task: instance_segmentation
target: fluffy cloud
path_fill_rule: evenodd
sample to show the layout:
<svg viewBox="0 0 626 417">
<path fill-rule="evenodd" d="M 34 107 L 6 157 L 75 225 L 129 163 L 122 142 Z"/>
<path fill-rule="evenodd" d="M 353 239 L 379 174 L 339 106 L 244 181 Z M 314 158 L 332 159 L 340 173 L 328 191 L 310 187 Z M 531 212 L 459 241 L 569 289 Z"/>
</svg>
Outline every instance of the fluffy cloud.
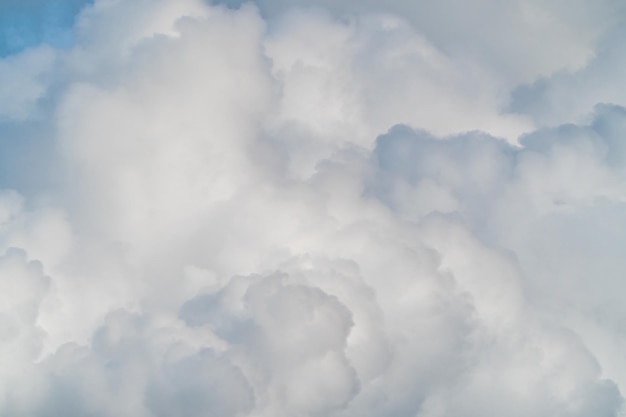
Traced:
<svg viewBox="0 0 626 417">
<path fill-rule="evenodd" d="M 575 121 L 583 122 L 588 114 L 591 107 L 598 103 L 608 103 L 617 104 L 622 106 L 626 105 L 626 93 L 623 87 L 623 73 L 615 70 L 624 65 L 624 59 L 620 47 L 626 36 L 626 32 L 622 24 L 609 31 L 599 40 L 595 56 L 590 61 L 587 66 L 575 71 L 567 71 L 563 70 L 521 86 L 514 91 L 510 107 L 512 111 L 520 112 L 531 116 L 537 124 L 551 126 Z"/>
<path fill-rule="evenodd" d="M 14 87 L 0 93 L 2 167 L 0 201 L 0 352 L 10 363 L 0 371 L 0 414 L 43 416 L 483 416 L 623 416 L 626 362 L 623 358 L 623 249 L 626 110 L 619 96 L 606 96 L 585 78 L 602 68 L 618 78 L 601 52 L 585 66 L 596 42 L 619 17 L 608 17 L 614 4 L 602 1 L 589 14 L 584 4 L 517 2 L 498 7 L 492 2 L 446 2 L 438 7 L 394 1 L 383 9 L 374 2 L 323 4 L 314 9 L 268 1 L 229 8 L 198 1 L 99 0 L 76 17 L 72 48 L 35 47 L 0 60 L 0 76 Z M 564 91 L 575 112 L 564 110 L 556 99 L 540 113 L 534 109 L 555 91 Z M 576 77 L 590 92 L 576 100 L 567 84 Z"/>
<path fill-rule="evenodd" d="M 337 16 L 342 17 L 365 13 L 387 13 L 404 17 L 432 42 L 448 54 L 471 61 L 478 58 L 481 64 L 493 70 L 490 77 L 515 82 L 530 82 L 540 75 L 546 76 L 557 70 L 564 69 L 573 70 L 585 65 L 586 61 L 593 56 L 595 41 L 622 21 L 624 9 L 620 0 L 602 0 L 591 4 L 578 0 L 565 2 L 557 0 L 540 1 L 534 0 L 515 0 L 500 4 L 489 0 L 472 0 L 463 2 L 447 0 L 437 2 L 396 0 L 383 1 L 369 0 L 346 0 L 339 2 L 327 0 L 259 0 L 258 4 L 263 14 L 271 18 L 293 8 L 326 9 Z M 233 6 L 246 3 L 240 0 L 221 0 L 217 2 Z"/>
</svg>

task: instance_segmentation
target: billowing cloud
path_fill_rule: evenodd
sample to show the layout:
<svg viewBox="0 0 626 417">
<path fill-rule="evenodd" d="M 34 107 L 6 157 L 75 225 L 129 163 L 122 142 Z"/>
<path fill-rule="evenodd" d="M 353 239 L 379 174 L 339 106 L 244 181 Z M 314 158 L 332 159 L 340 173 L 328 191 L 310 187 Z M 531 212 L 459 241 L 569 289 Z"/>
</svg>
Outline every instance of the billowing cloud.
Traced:
<svg viewBox="0 0 626 417">
<path fill-rule="evenodd" d="M 590 108 L 598 103 L 606 103 L 617 104 L 622 106 L 626 105 L 626 93 L 623 87 L 623 72 L 615 70 L 624 65 L 624 59 L 620 47 L 626 37 L 626 31 L 623 24 L 610 30 L 599 41 L 595 56 L 590 61 L 586 67 L 573 71 L 563 70 L 543 77 L 533 82 L 519 86 L 513 93 L 510 107 L 512 111 L 528 114 L 537 124 L 551 126 L 585 120 Z"/>
<path fill-rule="evenodd" d="M 394 1 L 383 7 L 373 2 L 210 4 L 197 0 L 101 0 L 84 7 L 72 22 L 72 45 L 35 45 L 0 60 L 0 133 L 0 254 L 0 351 L 8 363 L 0 369 L 0 415 L 138 417 L 187 416 L 449 416 L 621 416 L 626 380 L 623 292 L 626 209 L 626 109 L 618 92 L 611 96 L 591 80 L 601 68 L 605 80 L 619 79 L 619 51 L 602 49 L 621 18 L 613 1 L 602 1 L 592 8 L 582 2 L 445 2 L 438 6 Z M 581 83 L 588 93 L 576 96 L 570 83 Z"/>
</svg>

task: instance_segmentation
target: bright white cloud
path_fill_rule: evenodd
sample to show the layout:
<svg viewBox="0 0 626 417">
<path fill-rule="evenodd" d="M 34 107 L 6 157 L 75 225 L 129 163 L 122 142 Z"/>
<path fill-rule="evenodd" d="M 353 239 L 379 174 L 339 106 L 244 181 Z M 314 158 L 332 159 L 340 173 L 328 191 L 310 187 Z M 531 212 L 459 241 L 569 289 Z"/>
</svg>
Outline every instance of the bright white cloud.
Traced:
<svg viewBox="0 0 626 417">
<path fill-rule="evenodd" d="M 466 3 L 448 1 L 436 7 L 395 1 L 383 11 L 375 3 L 326 5 L 311 10 L 269 2 L 232 9 L 196 1 L 99 0 L 76 19 L 76 46 L 66 51 L 42 47 L 0 61 L 0 74 L 14 89 L 0 95 L 4 149 L 26 161 L 46 161 L 11 168 L 1 184 L 15 184 L 0 193 L 0 351 L 11 363 L 0 371 L 0 414 L 43 416 L 422 416 L 619 416 L 626 388 L 623 321 L 624 229 L 626 112 L 619 92 L 607 95 L 586 78 L 601 68 L 617 79 L 622 75 L 598 54 L 585 66 L 596 42 L 620 16 L 608 18 L 612 3 L 600 1 L 591 14 L 581 2 L 513 2 L 503 7 L 489 1 Z M 590 93 L 577 98 L 566 85 L 578 79 Z M 543 119 L 533 106 L 550 102 Z M 546 127 L 546 120 L 577 123 Z"/>
</svg>

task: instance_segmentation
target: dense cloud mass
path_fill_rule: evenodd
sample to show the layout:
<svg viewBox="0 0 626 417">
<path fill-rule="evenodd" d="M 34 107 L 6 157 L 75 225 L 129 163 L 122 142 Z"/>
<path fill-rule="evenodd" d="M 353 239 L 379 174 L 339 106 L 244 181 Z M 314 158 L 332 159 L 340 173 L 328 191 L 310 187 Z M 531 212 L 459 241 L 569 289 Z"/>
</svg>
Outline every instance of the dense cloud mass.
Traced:
<svg viewBox="0 0 626 417">
<path fill-rule="evenodd" d="M 134 0 L 58 1 L 54 7 L 36 1 L 0 6 L 3 28 L 0 76 L 0 416 L 67 417 L 309 417 L 390 416 L 405 417 L 611 417 L 626 416 L 626 302 L 626 164 L 625 15 L 621 1 L 450 0 L 440 1 L 229 1 L 213 4 L 197 0 Z M 8 36 L 28 26 L 13 18 L 21 13 L 39 28 L 18 38 Z"/>
</svg>

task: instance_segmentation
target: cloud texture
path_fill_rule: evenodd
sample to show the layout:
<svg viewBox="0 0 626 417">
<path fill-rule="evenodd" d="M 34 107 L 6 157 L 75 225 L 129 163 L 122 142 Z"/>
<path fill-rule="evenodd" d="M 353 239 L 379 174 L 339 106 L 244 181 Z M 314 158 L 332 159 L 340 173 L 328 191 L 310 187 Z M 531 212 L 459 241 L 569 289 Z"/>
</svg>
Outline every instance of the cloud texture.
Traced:
<svg viewBox="0 0 626 417">
<path fill-rule="evenodd" d="M 71 26 L 71 45 L 39 44 L 0 59 L 0 415 L 49 417 L 402 416 L 435 417 L 521 416 L 605 417 L 626 415 L 625 303 L 626 272 L 626 92 L 620 89 L 624 16 L 619 2 L 512 1 L 504 5 L 487 0 L 430 2 L 280 2 L 208 4 L 198 0 L 98 0 L 80 10 Z"/>
</svg>

